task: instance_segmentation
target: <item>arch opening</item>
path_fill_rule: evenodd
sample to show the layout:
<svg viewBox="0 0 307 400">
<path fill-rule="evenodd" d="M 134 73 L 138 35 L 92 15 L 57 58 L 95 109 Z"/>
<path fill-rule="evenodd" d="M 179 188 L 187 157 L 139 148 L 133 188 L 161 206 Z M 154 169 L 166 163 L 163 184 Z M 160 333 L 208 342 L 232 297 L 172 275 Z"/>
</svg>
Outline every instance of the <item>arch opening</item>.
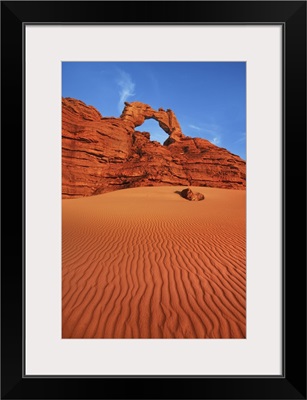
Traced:
<svg viewBox="0 0 307 400">
<path fill-rule="evenodd" d="M 156 141 L 163 145 L 165 141 L 169 138 L 169 136 L 160 126 L 158 121 L 153 118 L 149 118 L 144 120 L 143 124 L 138 127 L 138 130 L 141 131 L 149 132 L 150 134 L 150 141 Z"/>
</svg>

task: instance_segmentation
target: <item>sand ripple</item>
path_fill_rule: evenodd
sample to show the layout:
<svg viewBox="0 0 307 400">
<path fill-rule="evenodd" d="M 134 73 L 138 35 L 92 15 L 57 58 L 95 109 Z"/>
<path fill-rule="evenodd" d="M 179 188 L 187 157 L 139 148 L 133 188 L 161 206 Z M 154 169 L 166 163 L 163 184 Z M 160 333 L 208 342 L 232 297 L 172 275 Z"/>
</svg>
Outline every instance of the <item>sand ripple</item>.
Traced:
<svg viewBox="0 0 307 400">
<path fill-rule="evenodd" d="M 245 191 L 204 188 L 194 188 L 205 194 L 206 200 L 199 202 L 188 202 L 176 193 L 181 187 L 149 187 L 123 190 L 93 197 L 63 201 L 62 256 L 62 338 L 244 338 L 246 333 L 246 244 Z"/>
</svg>

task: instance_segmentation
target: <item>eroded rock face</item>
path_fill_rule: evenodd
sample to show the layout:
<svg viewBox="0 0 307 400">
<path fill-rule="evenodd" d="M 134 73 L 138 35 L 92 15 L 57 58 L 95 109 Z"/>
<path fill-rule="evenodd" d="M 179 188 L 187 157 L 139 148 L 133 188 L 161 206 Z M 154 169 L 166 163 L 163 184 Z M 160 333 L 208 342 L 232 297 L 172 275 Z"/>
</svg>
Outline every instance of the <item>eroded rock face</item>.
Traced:
<svg viewBox="0 0 307 400">
<path fill-rule="evenodd" d="M 246 185 L 246 162 L 239 157 L 222 148 L 216 146 L 204 139 L 187 137 L 183 134 L 179 123 L 173 111 L 160 108 L 157 112 L 149 106 L 139 102 L 126 103 L 120 118 L 104 117 L 93 107 L 87 105 L 81 101 L 70 98 L 62 98 L 62 198 L 68 198 L 88 196 L 125 188 L 144 186 L 178 185 L 244 189 Z M 150 133 L 136 130 L 145 120 L 150 118 L 157 120 L 160 126 L 169 136 L 163 145 L 155 141 L 150 141 Z"/>
<path fill-rule="evenodd" d="M 185 188 L 187 189 L 183 189 L 180 193 L 181 197 L 182 197 L 190 201 L 200 201 L 205 199 L 203 198 L 205 198 L 203 194 L 198 192 L 194 192 L 189 188 Z"/>
</svg>

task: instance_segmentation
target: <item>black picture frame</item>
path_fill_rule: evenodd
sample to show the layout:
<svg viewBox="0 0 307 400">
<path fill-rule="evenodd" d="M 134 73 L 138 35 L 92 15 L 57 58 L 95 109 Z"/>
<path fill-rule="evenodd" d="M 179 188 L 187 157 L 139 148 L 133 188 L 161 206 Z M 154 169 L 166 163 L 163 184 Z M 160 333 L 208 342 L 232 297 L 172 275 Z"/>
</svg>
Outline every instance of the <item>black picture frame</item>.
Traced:
<svg viewBox="0 0 307 400">
<path fill-rule="evenodd" d="M 62 1 L 1 1 L 1 218 L 2 235 L 1 251 L 1 398 L 6 399 L 208 399 L 306 399 L 306 1 L 211 1 L 148 2 Z M 188 377 L 173 376 L 155 377 L 138 376 L 134 377 L 28 377 L 23 375 L 24 355 L 24 250 L 25 240 L 24 211 L 25 207 L 24 184 L 24 90 L 23 71 L 24 55 L 23 30 L 26 23 L 109 24 L 246 24 L 282 24 L 284 34 L 284 76 L 283 91 L 284 95 L 283 186 L 283 277 L 284 289 L 283 376 L 226 376 L 210 377 L 206 376 Z"/>
</svg>

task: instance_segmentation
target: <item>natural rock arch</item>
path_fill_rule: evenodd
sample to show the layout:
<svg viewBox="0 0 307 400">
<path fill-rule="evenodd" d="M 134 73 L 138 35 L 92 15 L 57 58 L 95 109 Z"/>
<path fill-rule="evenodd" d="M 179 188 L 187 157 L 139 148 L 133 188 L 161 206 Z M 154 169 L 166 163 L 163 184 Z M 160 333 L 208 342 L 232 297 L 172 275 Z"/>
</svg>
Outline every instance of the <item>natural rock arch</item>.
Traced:
<svg viewBox="0 0 307 400">
<path fill-rule="evenodd" d="M 146 119 L 153 119 L 157 121 L 159 125 L 170 137 L 164 142 L 164 145 L 168 145 L 172 143 L 180 140 L 186 136 L 182 133 L 180 125 L 173 111 L 169 109 L 165 110 L 162 108 L 160 108 L 156 111 L 146 104 L 139 102 L 125 102 L 125 107 L 122 113 L 120 118 L 130 125 L 133 130 L 137 127 L 142 125 Z"/>
<path fill-rule="evenodd" d="M 120 118 L 104 117 L 95 109 L 79 100 L 70 98 L 62 98 L 62 198 L 74 198 L 109 192 L 120 189 L 144 186 L 174 185 L 179 186 L 201 186 L 236 189 L 246 189 L 246 161 L 224 149 L 216 146 L 205 139 L 188 137 L 182 134 L 180 126 L 172 111 L 160 109 L 156 111 L 149 106 L 138 102 L 127 103 Z M 137 131 L 137 126 L 141 126 L 146 119 L 155 119 L 168 136 L 163 146 L 156 141 L 151 141 L 149 133 Z"/>
</svg>

